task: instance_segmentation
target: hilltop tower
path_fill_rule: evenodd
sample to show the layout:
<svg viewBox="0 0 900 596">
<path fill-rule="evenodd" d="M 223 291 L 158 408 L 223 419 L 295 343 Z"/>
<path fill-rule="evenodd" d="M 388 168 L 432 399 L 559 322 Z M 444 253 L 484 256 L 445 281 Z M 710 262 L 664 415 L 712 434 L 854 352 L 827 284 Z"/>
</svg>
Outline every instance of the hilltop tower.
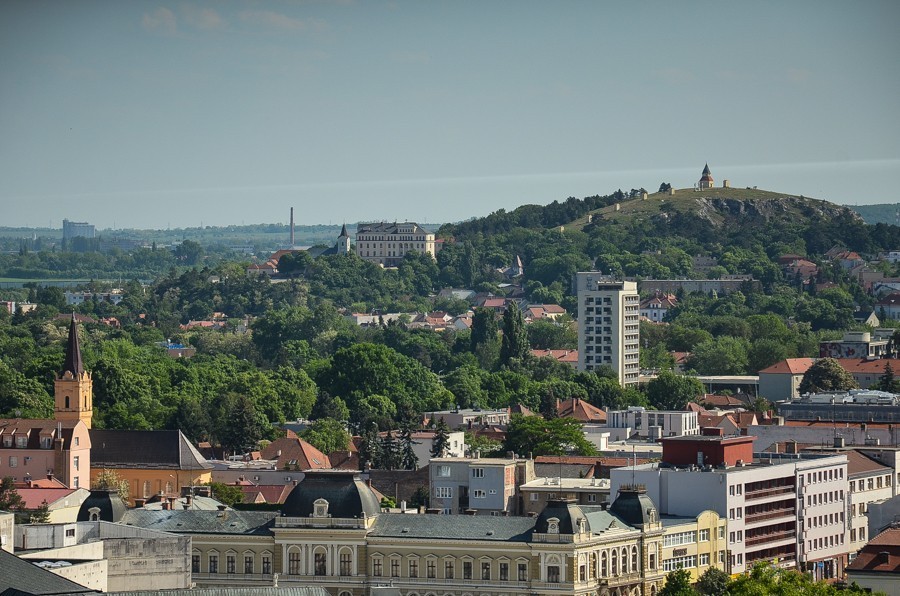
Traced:
<svg viewBox="0 0 900 596">
<path fill-rule="evenodd" d="M 69 331 L 64 364 L 61 372 L 55 382 L 55 419 L 59 421 L 73 421 L 82 420 L 90 430 L 92 419 L 92 379 L 90 373 L 84 370 L 77 330 L 75 314 L 73 313 Z"/>
<path fill-rule="evenodd" d="M 714 181 L 707 163 L 704 168 L 700 179 L 698 185 L 699 189 L 704 189 L 713 188 L 714 184 Z"/>
<path fill-rule="evenodd" d="M 341 232 L 337 240 L 336 246 L 336 250 L 337 254 L 348 254 L 350 251 L 350 237 L 347 231 L 346 224 L 343 224 Z"/>
</svg>

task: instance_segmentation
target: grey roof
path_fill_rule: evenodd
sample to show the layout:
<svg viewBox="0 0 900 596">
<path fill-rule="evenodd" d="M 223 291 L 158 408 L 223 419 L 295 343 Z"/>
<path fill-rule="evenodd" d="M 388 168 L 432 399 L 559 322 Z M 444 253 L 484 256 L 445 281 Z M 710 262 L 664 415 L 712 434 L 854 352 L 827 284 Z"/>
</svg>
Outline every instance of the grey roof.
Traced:
<svg viewBox="0 0 900 596">
<path fill-rule="evenodd" d="M 621 486 L 618 495 L 610 507 L 610 512 L 614 514 L 628 524 L 634 526 L 644 525 L 658 519 L 658 510 L 653 502 L 646 494 L 645 490 L 638 488 L 630 488 Z"/>
<path fill-rule="evenodd" d="M 85 587 L 39 567 L 4 550 L 0 549 L 0 593 L 19 593 L 33 595 L 50 595 L 96 593 L 96 591 Z"/>
<path fill-rule="evenodd" d="M 158 511 L 142 509 L 133 509 L 126 512 L 121 521 L 122 524 L 178 534 L 223 534 L 268 535 L 277 513 L 265 511 L 247 511 L 229 510 L 225 511 L 169 510 Z"/>
<path fill-rule="evenodd" d="M 329 596 L 329 592 L 325 588 L 318 586 L 288 587 L 227 587 L 195 588 L 188 590 L 169 590 L 149 591 L 145 590 L 121 592 L 116 592 L 117 596 L 165 596 L 179 594 L 189 594 L 193 596 Z"/>
<path fill-rule="evenodd" d="M 540 514 L 537 519 L 535 525 L 535 531 L 541 533 L 548 533 L 549 520 L 554 518 L 558 520 L 558 534 L 576 534 L 578 530 L 578 519 L 584 519 L 588 521 L 587 516 L 577 503 L 573 500 L 559 499 L 554 499 L 549 501 L 547 505 Z"/>
<path fill-rule="evenodd" d="M 142 468 L 192 470 L 211 469 L 211 465 L 187 439 L 179 430 L 158 430 L 154 431 L 134 430 L 123 431 L 115 430 L 91 429 L 91 465 L 95 468 Z"/>
<path fill-rule="evenodd" d="M 77 516 L 77 521 L 90 521 L 90 509 L 95 508 L 99 509 L 99 521 L 116 522 L 120 521 L 127 508 L 123 500 L 116 490 L 112 490 L 94 489 L 80 507 Z"/>
<path fill-rule="evenodd" d="M 335 518 L 352 518 L 371 517 L 379 514 L 381 509 L 379 500 L 371 488 L 361 480 L 358 472 L 339 470 L 310 470 L 305 472 L 304 479 L 289 494 L 282 507 L 282 514 L 286 516 L 307 517 L 314 515 L 316 500 L 325 499 L 328 503 L 328 516 Z"/>
<path fill-rule="evenodd" d="M 469 540 L 515 542 L 529 542 L 534 529 L 535 518 L 525 517 L 465 516 L 457 515 L 416 515 L 383 513 L 379 515 L 369 536 L 373 537 L 434 540 Z"/>
<path fill-rule="evenodd" d="M 181 497 L 175 500 L 173 507 L 177 510 L 183 510 L 187 509 L 209 511 L 218 511 L 218 507 L 224 503 L 210 497 L 198 496 L 194 496 L 189 501 L 187 497 Z M 155 501 L 144 504 L 143 508 L 147 510 L 163 510 L 164 504 L 162 501 Z"/>
</svg>

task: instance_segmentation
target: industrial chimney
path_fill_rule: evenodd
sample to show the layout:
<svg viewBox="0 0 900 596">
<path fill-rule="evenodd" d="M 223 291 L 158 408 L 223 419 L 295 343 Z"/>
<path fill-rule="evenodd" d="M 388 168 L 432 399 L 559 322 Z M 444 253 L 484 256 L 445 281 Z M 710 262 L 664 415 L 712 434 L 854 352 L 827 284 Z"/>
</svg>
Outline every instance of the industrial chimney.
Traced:
<svg viewBox="0 0 900 596">
<path fill-rule="evenodd" d="M 290 248 L 293 248 L 295 246 L 294 223 L 294 209 L 292 206 L 290 209 Z"/>
</svg>

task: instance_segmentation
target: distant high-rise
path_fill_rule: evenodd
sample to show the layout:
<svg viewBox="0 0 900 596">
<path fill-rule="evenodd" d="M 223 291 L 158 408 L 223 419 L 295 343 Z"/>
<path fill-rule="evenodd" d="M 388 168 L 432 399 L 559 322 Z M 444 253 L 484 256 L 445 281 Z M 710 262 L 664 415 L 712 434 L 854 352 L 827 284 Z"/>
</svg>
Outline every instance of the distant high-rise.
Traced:
<svg viewBox="0 0 900 596">
<path fill-rule="evenodd" d="M 639 316 L 640 300 L 636 282 L 621 281 L 597 272 L 580 272 L 574 277 L 578 303 L 578 370 L 591 371 L 606 365 L 616 372 L 619 382 L 624 386 L 634 386 L 638 384 L 639 370 Z"/>
<path fill-rule="evenodd" d="M 77 237 L 92 238 L 96 236 L 95 226 L 84 222 L 75 222 L 65 219 L 63 221 L 63 240 L 70 240 Z"/>
</svg>

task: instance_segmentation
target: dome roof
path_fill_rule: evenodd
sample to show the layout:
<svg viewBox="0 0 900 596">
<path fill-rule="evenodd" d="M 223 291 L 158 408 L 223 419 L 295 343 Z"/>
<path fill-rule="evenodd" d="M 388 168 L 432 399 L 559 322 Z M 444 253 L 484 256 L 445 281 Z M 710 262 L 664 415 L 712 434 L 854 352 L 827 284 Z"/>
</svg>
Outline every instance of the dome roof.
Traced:
<svg viewBox="0 0 900 596">
<path fill-rule="evenodd" d="M 658 511 L 654 503 L 646 494 L 646 490 L 640 487 L 632 487 L 624 484 L 620 489 L 617 497 L 610 507 L 609 511 L 631 526 L 640 526 L 659 521 Z"/>
<path fill-rule="evenodd" d="M 535 533 L 552 534 L 574 534 L 590 530 L 590 525 L 584 512 L 574 500 L 564 499 L 555 499 L 550 501 L 538 517 L 534 529 Z M 584 524 L 584 529 L 579 529 L 579 521 Z"/>
<path fill-rule="evenodd" d="M 361 480 L 357 472 L 337 471 L 307 471 L 303 480 L 289 494 L 282 507 L 281 512 L 283 516 L 302 517 L 361 518 L 376 516 L 380 511 L 380 503 L 373 490 Z M 323 503 L 326 507 L 322 510 Z"/>
<path fill-rule="evenodd" d="M 90 494 L 82 504 L 78 512 L 77 521 L 96 521 L 119 522 L 123 516 L 127 508 L 125 503 L 116 490 L 92 489 Z"/>
</svg>

